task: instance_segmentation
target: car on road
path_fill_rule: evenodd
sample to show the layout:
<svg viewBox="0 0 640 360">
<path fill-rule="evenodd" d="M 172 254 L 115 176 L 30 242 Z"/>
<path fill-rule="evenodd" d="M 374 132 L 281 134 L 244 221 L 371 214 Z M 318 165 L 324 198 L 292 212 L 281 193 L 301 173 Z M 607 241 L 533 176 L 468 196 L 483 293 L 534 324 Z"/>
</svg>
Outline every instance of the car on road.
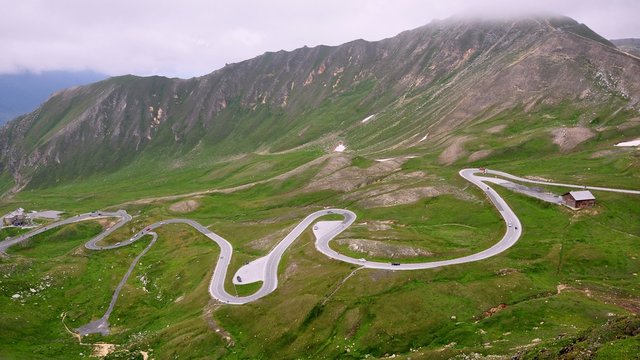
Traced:
<svg viewBox="0 0 640 360">
<path fill-rule="evenodd" d="M 242 280 L 240 276 L 237 276 L 236 278 L 237 282 L 242 282 Z"/>
<path fill-rule="evenodd" d="M 313 230 L 318 230 L 318 226 L 314 226 Z"/>
<path fill-rule="evenodd" d="M 512 223 L 510 223 L 509 222 L 508 227 L 512 227 Z"/>
<path fill-rule="evenodd" d="M 121 242 L 117 242 L 115 245 L 117 246 L 121 244 Z"/>
<path fill-rule="evenodd" d="M 518 230 L 518 227 L 516 225 L 515 230 Z"/>
<path fill-rule="evenodd" d="M 394 266 L 398 266 L 401 264 L 398 262 L 392 262 L 391 265 Z"/>
<path fill-rule="evenodd" d="M 366 262 L 366 259 L 362 258 L 358 259 L 359 262 Z"/>
</svg>

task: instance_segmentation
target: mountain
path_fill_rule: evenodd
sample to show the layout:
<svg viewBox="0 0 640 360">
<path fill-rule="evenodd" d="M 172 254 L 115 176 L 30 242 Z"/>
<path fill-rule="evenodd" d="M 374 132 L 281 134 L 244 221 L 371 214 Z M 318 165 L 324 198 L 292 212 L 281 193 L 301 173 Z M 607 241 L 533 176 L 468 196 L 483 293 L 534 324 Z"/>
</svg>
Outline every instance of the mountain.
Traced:
<svg viewBox="0 0 640 360">
<path fill-rule="evenodd" d="M 30 113 L 43 103 L 50 96 L 55 92 L 70 87 L 83 85 L 105 79 L 108 76 L 89 71 L 76 72 L 66 71 L 49 71 L 51 72 L 36 73 L 0 74 L 0 125 L 20 115 Z"/>
<path fill-rule="evenodd" d="M 177 160 L 183 166 L 209 159 L 254 152 L 278 152 L 321 144 L 327 148 L 342 140 L 349 149 L 369 153 L 427 146 L 418 142 L 428 134 L 428 146 L 443 149 L 451 144 L 455 133 L 508 112 L 513 116 L 536 113 L 560 107 L 579 113 L 578 118 L 558 121 L 603 125 L 603 113 L 616 112 L 618 118 L 638 112 L 640 104 L 640 60 L 624 53 L 585 26 L 565 17 L 532 17 L 513 20 L 472 20 L 460 17 L 436 22 L 375 43 L 358 40 L 334 47 L 322 46 L 270 53 L 236 64 L 231 64 L 202 77 L 188 79 L 124 76 L 58 92 L 34 112 L 13 121 L 0 130 L 0 167 L 5 179 L 13 179 L 17 189 L 28 186 L 32 188 L 119 171 L 143 160 L 167 167 Z M 364 127 L 360 121 L 372 115 L 376 117 Z"/>
<path fill-rule="evenodd" d="M 435 22 L 374 43 L 358 40 L 335 47 L 322 46 L 265 54 L 193 79 L 123 76 L 59 92 L 35 111 L 0 127 L 0 208 L 5 214 L 21 207 L 40 224 L 50 224 L 0 258 L 0 359 L 86 359 L 89 350 L 111 352 L 104 359 L 195 359 L 556 359 L 583 358 L 632 359 L 639 353 L 640 198 L 634 194 L 594 190 L 595 206 L 577 210 L 556 204 L 561 194 L 571 190 L 551 183 L 638 190 L 640 180 L 639 148 L 613 146 L 640 138 L 640 61 L 575 21 L 561 17 L 479 20 L 458 17 Z M 272 281 L 250 283 L 238 270 L 251 263 L 257 274 L 265 258 L 284 239 L 292 241 L 277 266 L 277 290 L 246 305 L 229 305 L 210 297 L 213 270 L 228 263 L 224 288 L 230 295 L 247 296 Z M 331 209 L 347 209 L 358 217 L 327 246 L 351 258 L 382 262 L 388 270 L 366 268 L 319 253 L 316 234 L 349 221 Z M 475 186 L 459 176 L 461 168 L 482 167 L 521 176 L 512 183 L 489 171 L 482 179 L 491 189 Z M 122 208 L 133 218 L 96 244 L 105 251 L 89 250 L 84 244 L 117 221 L 108 214 Z M 472 255 L 480 261 L 401 272 L 407 263 L 458 259 Z M 76 336 L 83 324 L 104 323 L 109 312 L 109 335 Z M 56 227 L 30 210 L 60 210 L 66 224 Z M 295 240 L 287 234 L 322 209 L 328 223 L 313 221 Z M 0 240 L 23 234 L 29 230 L 11 226 L 0 229 Z M 228 240 L 233 250 L 216 245 L 203 226 Z M 510 248 L 503 246 L 514 234 L 521 235 Z M 183 223 L 190 219 L 203 225 L 197 230 Z M 93 221 L 77 215 L 93 212 Z"/>
<path fill-rule="evenodd" d="M 619 39 L 611 40 L 611 43 L 620 49 L 630 54 L 640 57 L 640 39 L 632 38 L 628 38 L 626 39 Z"/>
</svg>

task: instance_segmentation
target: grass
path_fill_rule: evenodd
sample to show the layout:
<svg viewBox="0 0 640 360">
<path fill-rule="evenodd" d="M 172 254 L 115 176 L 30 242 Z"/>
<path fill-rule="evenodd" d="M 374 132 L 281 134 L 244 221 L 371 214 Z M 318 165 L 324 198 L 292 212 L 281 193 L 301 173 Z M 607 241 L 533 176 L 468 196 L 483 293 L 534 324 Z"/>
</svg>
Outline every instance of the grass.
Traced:
<svg viewBox="0 0 640 360">
<path fill-rule="evenodd" d="M 539 346 L 526 351 L 517 358 L 520 359 L 554 359 L 562 356 L 565 358 L 579 358 L 587 356 L 596 359 L 630 359 L 636 357 L 640 352 L 640 339 L 637 333 L 640 328 L 640 324 L 637 318 L 633 317 L 616 317 L 608 320 L 604 325 L 596 327 L 591 327 L 575 336 L 563 337 L 557 339 L 544 347 Z"/>
<path fill-rule="evenodd" d="M 28 229 L 24 229 L 20 227 L 16 227 L 10 226 L 12 227 L 3 227 L 0 231 L 0 240 L 4 240 L 8 237 L 12 237 L 25 233 L 29 231 Z"/>
<path fill-rule="evenodd" d="M 449 195 L 444 195 L 423 200 L 415 204 L 383 208 L 363 209 L 358 213 L 358 217 L 370 221 L 383 221 L 391 224 L 389 230 L 378 230 L 372 233 L 367 226 L 354 226 L 345 233 L 342 237 L 379 239 L 387 244 L 416 248 L 431 252 L 433 256 L 402 259 L 406 262 L 414 262 L 431 261 L 463 256 L 474 253 L 489 247 L 500 239 L 504 231 L 504 223 L 497 215 L 494 210 L 479 202 L 472 202 L 459 199 Z M 372 257 L 350 250 L 347 244 L 339 245 L 335 241 L 331 243 L 332 248 L 356 258 L 365 257 L 370 260 L 381 261 L 387 261 L 391 258 Z"/>
<path fill-rule="evenodd" d="M 250 284 L 239 284 L 235 285 L 237 296 L 247 296 L 252 294 L 259 290 L 262 287 L 263 283 L 262 281 L 258 281 Z"/>
<path fill-rule="evenodd" d="M 152 349 L 153 358 L 358 358 L 399 353 L 407 357 L 446 358 L 469 352 L 511 355 L 540 338 L 540 348 L 559 349 L 566 344 L 555 339 L 580 339 L 582 334 L 633 312 L 633 300 L 640 298 L 636 274 L 640 272 L 640 209 L 637 196 L 595 192 L 599 204 L 593 210 L 575 212 L 496 187 L 523 222 L 524 235 L 517 244 L 502 254 L 480 262 L 416 272 L 361 270 L 344 280 L 357 266 L 329 259 L 315 251 L 313 234 L 308 229 L 285 254 L 279 269 L 279 287 L 274 293 L 246 306 L 217 306 L 210 301 L 207 289 L 218 252 L 216 245 L 186 225 L 170 225 L 158 228 L 159 240 L 137 267 L 127 283 L 111 317 L 112 335 L 86 338 L 120 344 L 124 353 Z M 466 196 L 443 195 L 389 208 L 362 208 L 335 191 L 306 192 L 301 190 L 319 171 L 315 166 L 290 179 L 269 182 L 231 193 L 214 193 L 192 197 L 200 206 L 190 213 L 178 214 L 168 209 L 176 200 L 121 205 L 136 218 L 106 240 L 111 243 L 125 239 L 149 223 L 173 217 L 193 218 L 232 242 L 234 252 L 226 286 L 232 294 L 231 276 L 243 264 L 264 255 L 298 222 L 312 211 L 328 206 L 347 208 L 357 213 L 359 219 L 341 238 L 368 238 L 435 252 L 428 260 L 456 257 L 487 248 L 501 237 L 505 225 L 483 194 L 458 176 L 459 167 L 476 165 L 462 162 L 446 168 L 437 164 L 437 153 L 426 149 L 424 156 L 406 161 L 399 173 L 424 171 L 428 176 L 418 184 L 437 185 L 445 182 Z M 81 358 L 89 352 L 65 331 L 59 315 L 66 313 L 65 323 L 72 329 L 102 315 L 116 285 L 135 256 L 148 244 L 148 237 L 126 248 L 101 252 L 84 251 L 82 244 L 101 229 L 97 223 L 83 222 L 48 232 L 20 247 L 13 247 L 9 258 L 0 260 L 0 358 Z M 2 207 L 53 208 L 73 214 L 147 197 L 234 186 L 272 177 L 316 158 L 316 151 L 277 155 L 252 155 L 232 161 L 180 169 L 162 175 L 149 164 L 110 175 L 105 182 L 99 178 L 21 193 Z M 484 145 L 503 149 L 479 163 L 518 175 L 536 175 L 563 182 L 636 189 L 640 175 L 636 153 L 621 150 L 597 159 L 591 155 L 602 148 L 597 141 L 560 155 L 548 139 L 521 131 L 515 122 L 505 135 L 490 135 L 466 145 L 470 151 Z M 601 344 L 597 356 L 622 357 L 637 350 L 637 337 L 629 336 Z M 351 162 L 356 169 L 370 166 L 374 157 L 358 154 Z M 389 230 L 372 230 L 359 222 L 389 221 Z M 252 294 L 261 283 L 236 286 L 240 295 Z M 490 120 L 474 125 L 483 129 L 496 125 Z M 486 312 L 502 304 L 507 306 L 489 317 Z M 544 120 L 539 129 L 555 125 L 553 118 Z M 216 331 L 222 329 L 230 334 L 233 345 Z M 348 255 L 347 246 L 331 245 Z M 605 133 L 603 142 L 616 137 Z M 557 285 L 569 286 L 558 294 Z M 39 291 L 41 284 L 52 283 Z M 11 299 L 17 293 L 24 298 Z"/>
<path fill-rule="evenodd" d="M 168 164 L 142 160 L 118 172 L 106 176 L 102 175 L 45 189 L 34 189 L 21 192 L 11 201 L 5 201 L 2 207 L 8 210 L 21 203 L 30 208 L 37 207 L 61 209 L 72 211 L 88 211 L 112 206 L 141 198 L 180 194 L 209 189 L 222 189 L 267 179 L 295 168 L 317 157 L 318 153 L 313 151 L 281 155 L 252 155 L 241 159 L 231 160 L 218 164 L 205 163 L 196 167 L 175 168 L 174 164 Z M 174 168 L 171 172 L 159 171 L 165 167 Z"/>
<path fill-rule="evenodd" d="M 42 233 L 35 236 L 8 249 L 7 252 L 10 255 L 19 255 L 39 259 L 47 259 L 62 256 L 78 246 L 77 239 L 89 239 L 97 235 L 103 231 L 103 227 L 96 222 L 84 222 L 73 224 Z"/>
<path fill-rule="evenodd" d="M 77 224 L 64 227 L 56 232 L 56 236 L 64 235 L 64 241 L 48 241 L 43 238 L 24 247 L 13 250 L 13 256 L 7 259 L 0 260 L 0 268 L 3 275 L 0 284 L 0 306 L 3 310 L 0 319 L 3 329 L 3 335 L 0 340 L 0 356 L 7 358 L 31 358 L 35 359 L 60 358 L 83 358 L 90 349 L 79 344 L 64 328 L 61 316 L 66 313 L 65 322 L 70 328 L 74 328 L 102 315 L 105 310 L 115 286 L 133 258 L 145 245 L 141 242 L 127 248 L 104 253 L 92 253 L 83 249 L 82 244 L 87 241 L 97 228 L 91 224 Z M 38 248 L 47 248 L 50 256 Z M 17 293 L 20 298 L 13 298 Z M 69 250 L 75 246 L 76 250 Z"/>
</svg>

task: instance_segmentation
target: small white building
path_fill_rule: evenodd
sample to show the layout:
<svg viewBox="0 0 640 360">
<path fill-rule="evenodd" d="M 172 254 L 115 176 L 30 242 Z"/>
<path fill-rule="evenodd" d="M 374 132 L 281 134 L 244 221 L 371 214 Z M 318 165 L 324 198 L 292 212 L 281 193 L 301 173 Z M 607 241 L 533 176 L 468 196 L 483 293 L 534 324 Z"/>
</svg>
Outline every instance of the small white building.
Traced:
<svg viewBox="0 0 640 360">
<path fill-rule="evenodd" d="M 4 216 L 3 221 L 4 225 L 22 225 L 26 223 L 30 220 L 29 216 L 24 213 L 24 209 L 23 208 L 19 208 L 14 211 Z"/>
</svg>

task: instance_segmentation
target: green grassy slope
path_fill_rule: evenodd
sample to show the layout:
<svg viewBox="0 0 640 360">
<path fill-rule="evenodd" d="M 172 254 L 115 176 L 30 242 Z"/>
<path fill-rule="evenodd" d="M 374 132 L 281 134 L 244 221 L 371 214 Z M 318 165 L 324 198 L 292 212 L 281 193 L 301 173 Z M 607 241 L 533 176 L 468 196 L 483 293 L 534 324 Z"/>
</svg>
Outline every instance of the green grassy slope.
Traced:
<svg viewBox="0 0 640 360">
<path fill-rule="evenodd" d="M 307 231 L 285 254 L 278 290 L 260 301 L 244 306 L 217 306 L 210 303 L 207 288 L 217 250 L 214 244 L 188 228 L 176 224 L 159 229 L 160 241 L 144 258 L 127 285 L 112 317 L 113 334 L 107 337 L 92 336 L 84 342 L 104 341 L 118 344 L 119 354 L 151 350 L 155 358 L 191 357 L 220 358 L 357 358 L 395 354 L 413 358 L 447 358 L 461 353 L 514 354 L 532 345 L 566 346 L 558 338 L 579 340 L 581 332 L 637 311 L 639 261 L 640 215 L 637 197 L 595 192 L 599 202 L 595 209 L 578 213 L 503 190 L 499 190 L 523 221 L 524 237 L 504 254 L 476 263 L 417 272 L 359 271 L 342 283 L 356 267 L 325 258 L 314 249 L 312 235 Z M 453 257 L 489 246 L 502 231 L 498 216 L 485 198 L 456 175 L 462 163 L 444 167 L 435 165 L 438 153 L 429 153 L 405 163 L 399 173 L 412 173 L 419 169 L 431 175 L 419 181 L 423 185 L 436 185 L 444 181 L 470 195 L 469 201 L 443 195 L 409 204 L 383 208 L 365 208 L 334 190 L 302 191 L 326 163 L 311 167 L 293 178 L 271 181 L 243 190 L 197 196 L 198 208 L 184 215 L 169 208 L 180 199 L 122 205 L 138 218 L 109 241 L 117 241 L 152 221 L 179 216 L 196 219 L 233 242 L 235 252 L 230 275 L 245 262 L 263 255 L 296 223 L 308 213 L 324 206 L 346 207 L 358 213 L 359 221 L 392 221 L 387 240 L 437 251 L 438 257 Z M 45 235 L 13 250 L 10 258 L 1 260 L 0 306 L 3 310 L 3 356 L 13 358 L 79 358 L 89 353 L 64 328 L 59 315 L 66 313 L 65 324 L 72 328 L 102 315 L 112 290 L 133 257 L 145 246 L 145 242 L 114 251 L 92 253 L 82 249 L 81 244 L 99 228 L 91 224 L 78 224 Z M 519 175 L 538 175 L 560 181 L 634 188 L 639 178 L 636 152 L 622 149 L 592 160 L 590 155 L 603 149 L 605 142 L 590 141 L 563 155 L 548 140 L 531 142 L 526 134 L 517 134 L 502 139 L 506 143 L 524 141 L 510 159 L 500 152 L 482 162 Z M 110 186 L 69 185 L 21 193 L 5 206 L 54 207 L 61 203 L 70 214 L 150 195 L 143 179 L 132 181 L 115 173 Z M 181 181 L 179 176 L 161 182 L 164 194 L 242 184 L 271 176 L 314 158 L 305 152 L 276 156 L 259 156 L 221 164 L 217 170 L 203 173 L 193 181 Z M 634 336 L 610 342 L 599 351 L 622 355 L 634 348 Z M 354 160 L 354 168 L 365 169 L 376 164 L 364 155 Z M 354 235 L 365 238 L 378 235 L 360 226 Z M 48 281 L 53 284 L 30 296 L 30 289 Z M 374 189 L 386 185 L 373 183 L 359 190 Z M 442 224 L 455 223 L 463 227 L 446 228 Z M 10 299 L 16 292 L 25 298 Z M 494 135 L 480 135 L 496 141 Z"/>
</svg>

